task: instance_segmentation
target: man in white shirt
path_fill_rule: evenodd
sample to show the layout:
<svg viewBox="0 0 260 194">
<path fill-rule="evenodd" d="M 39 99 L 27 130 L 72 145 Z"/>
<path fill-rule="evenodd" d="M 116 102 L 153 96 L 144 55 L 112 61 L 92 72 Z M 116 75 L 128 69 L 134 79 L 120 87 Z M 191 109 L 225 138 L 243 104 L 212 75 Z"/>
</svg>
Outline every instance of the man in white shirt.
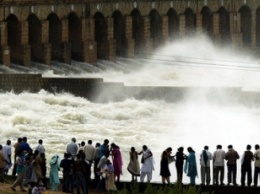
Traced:
<svg viewBox="0 0 260 194">
<path fill-rule="evenodd" d="M 69 153 L 73 159 L 75 158 L 77 153 L 78 147 L 78 145 L 76 143 L 76 138 L 73 137 L 71 140 L 71 141 L 67 146 L 67 151 L 66 149 L 67 153 Z"/>
<path fill-rule="evenodd" d="M 255 150 L 256 150 L 254 154 L 255 160 L 255 164 L 254 179 L 254 186 L 256 187 L 258 183 L 258 175 L 260 172 L 260 148 L 258 144 L 256 145 L 255 146 Z"/>
<path fill-rule="evenodd" d="M 225 152 L 226 151 L 222 150 L 222 146 L 221 145 L 217 145 L 217 150 L 214 152 L 213 157 L 214 172 L 215 182 L 214 182 L 217 186 L 219 183 L 219 179 L 221 185 L 224 185 L 223 180 L 224 182 L 224 166 Z M 219 178 L 219 173 L 220 175 L 220 180 Z"/>
<path fill-rule="evenodd" d="M 4 145 L 2 150 L 5 160 L 5 164 L 4 175 L 7 176 L 8 172 L 8 171 L 11 167 L 12 166 L 11 157 L 12 150 L 11 147 L 11 141 L 9 140 L 7 140 L 5 147 Z"/>
<path fill-rule="evenodd" d="M 93 145 L 92 147 L 92 140 L 88 140 L 88 144 L 84 146 L 84 147 L 83 151 L 85 155 L 85 161 L 87 165 L 87 167 L 86 171 L 87 177 L 90 182 L 91 179 L 91 167 L 93 162 L 95 158 L 95 154 L 96 150 L 95 149 Z"/>
<path fill-rule="evenodd" d="M 210 160 L 212 160 L 212 154 L 208 151 L 209 147 L 207 146 L 205 146 L 203 151 L 202 152 L 200 156 L 201 172 L 201 179 L 202 185 L 205 185 L 205 178 L 206 180 L 206 184 L 209 185 L 211 180 L 210 173 Z"/>
<path fill-rule="evenodd" d="M 39 143 L 37 147 L 36 146 L 36 150 L 40 151 L 39 152 L 39 155 L 43 153 L 45 153 L 45 149 L 43 145 L 41 144 L 43 144 L 43 140 L 40 139 L 38 142 Z"/>
</svg>

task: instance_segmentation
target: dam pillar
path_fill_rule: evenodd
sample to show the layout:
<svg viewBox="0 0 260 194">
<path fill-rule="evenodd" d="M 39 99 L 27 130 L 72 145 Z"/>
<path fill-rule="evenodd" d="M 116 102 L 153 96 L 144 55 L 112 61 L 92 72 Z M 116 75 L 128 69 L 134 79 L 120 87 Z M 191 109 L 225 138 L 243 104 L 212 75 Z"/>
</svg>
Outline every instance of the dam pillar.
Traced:
<svg viewBox="0 0 260 194">
<path fill-rule="evenodd" d="M 252 48 L 256 48 L 256 11 L 254 10 L 252 10 L 251 15 L 252 13 L 252 17 L 251 19 L 252 23 L 251 32 L 251 46 Z"/>
<path fill-rule="evenodd" d="M 230 27 L 231 37 L 232 45 L 236 47 L 241 47 L 243 46 L 243 42 L 241 30 L 241 20 L 240 13 L 235 12 L 231 12 L 230 14 L 229 12 L 230 18 Z"/>
<path fill-rule="evenodd" d="M 180 38 L 184 38 L 185 36 L 185 27 L 186 26 L 185 22 L 186 24 L 185 20 L 185 16 L 186 15 L 182 14 L 180 15 L 179 16 L 179 34 Z"/>
<path fill-rule="evenodd" d="M 150 24 L 150 17 L 146 16 L 145 16 L 142 18 L 143 22 L 143 29 L 142 27 L 143 33 L 142 31 L 143 36 L 141 40 L 142 50 L 142 51 L 141 55 L 146 56 L 150 56 L 151 52 L 152 54 L 153 44 L 153 40 L 151 39 Z"/>
<path fill-rule="evenodd" d="M 69 34 L 68 23 L 68 19 L 64 19 L 62 20 L 61 21 L 62 30 L 61 33 L 61 41 L 62 39 L 61 48 L 61 61 L 65 63 L 70 64 L 71 60 L 71 46 L 68 40 L 69 40 L 69 36 L 68 32 Z"/>
<path fill-rule="evenodd" d="M 42 57 L 41 61 L 45 64 L 50 66 L 51 64 L 51 44 L 49 42 L 49 21 L 47 20 L 41 21 L 42 25 L 41 26 L 42 30 L 41 39 L 42 44 L 41 45 L 42 49 L 41 47 L 41 57 Z"/>
<path fill-rule="evenodd" d="M 132 33 L 133 35 L 132 29 L 133 31 L 132 26 L 132 16 L 126 16 L 125 19 L 125 29 L 126 45 L 126 53 L 125 51 L 126 57 L 131 58 L 135 57 L 134 56 L 135 50 L 134 51 L 135 45 L 135 44 L 134 40 L 132 36 L 133 36 Z"/>
<path fill-rule="evenodd" d="M 219 13 L 213 13 L 213 41 L 217 44 L 221 44 L 221 38 L 219 26 Z"/>
<path fill-rule="evenodd" d="M 28 43 L 29 35 L 29 26 L 28 21 L 21 21 L 21 47 L 19 53 L 15 54 L 18 56 L 18 62 L 19 62 L 23 65 L 29 67 L 31 67 L 31 47 Z"/>
<path fill-rule="evenodd" d="M 114 37 L 114 19 L 110 17 L 111 18 L 107 18 L 107 29 L 108 27 L 107 32 L 107 56 L 108 60 L 115 61 L 116 55 L 116 45 Z"/>
<path fill-rule="evenodd" d="M 95 20 L 93 19 L 85 19 L 82 26 L 82 30 L 85 29 L 84 31 L 86 39 L 84 42 L 83 46 L 84 52 L 84 61 L 90 63 L 96 62 L 97 60 L 97 44 L 95 40 Z"/>
<path fill-rule="evenodd" d="M 196 15 L 196 30 L 197 34 L 201 34 L 203 32 L 202 21 L 203 17 L 202 19 L 202 14 L 198 13 Z"/>
<path fill-rule="evenodd" d="M 163 16 L 161 17 L 162 25 L 162 41 L 161 45 L 165 44 L 166 42 L 169 38 L 169 23 L 168 25 L 169 21 L 168 16 Z"/>
<path fill-rule="evenodd" d="M 0 25 L 1 34 L 0 35 L 1 36 L 0 41 L 1 41 L 0 44 L 0 62 L 4 65 L 9 67 L 11 63 L 10 58 L 10 46 L 9 48 L 7 38 L 8 38 L 7 27 L 7 23 L 5 22 L 1 22 Z"/>
</svg>

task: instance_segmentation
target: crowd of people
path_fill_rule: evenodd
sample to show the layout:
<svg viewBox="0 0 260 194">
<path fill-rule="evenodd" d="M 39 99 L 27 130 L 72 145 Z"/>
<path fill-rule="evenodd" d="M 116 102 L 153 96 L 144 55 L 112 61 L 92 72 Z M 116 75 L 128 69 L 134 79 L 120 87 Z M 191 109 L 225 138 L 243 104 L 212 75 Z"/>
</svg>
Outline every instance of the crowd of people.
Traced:
<svg viewBox="0 0 260 194">
<path fill-rule="evenodd" d="M 76 141 L 76 138 L 72 138 L 70 143 L 66 144 L 66 149 L 62 160 L 58 154 L 53 155 L 49 163 L 50 168 L 49 173 L 50 189 L 54 191 L 58 190 L 60 183 L 59 171 L 62 170 L 62 191 L 66 193 L 72 193 L 76 187 L 77 194 L 81 192 L 88 194 L 88 188 L 92 180 L 92 175 L 97 183 L 97 189 L 102 190 L 117 191 L 116 183 L 120 181 L 120 177 L 122 174 L 123 161 L 120 147 L 114 143 L 109 144 L 109 140 L 105 139 L 102 144 L 97 142 L 93 147 L 92 140 L 82 141 L 79 145 Z M 33 194 L 39 194 L 48 188 L 46 176 L 47 174 L 47 166 L 45 154 L 45 149 L 43 145 L 43 140 L 40 139 L 36 148 L 32 149 L 27 142 L 27 137 L 18 138 L 13 146 L 11 146 L 11 141 L 7 140 L 4 146 L 0 145 L 0 181 L 3 182 L 13 164 L 14 164 L 12 174 L 16 179 L 10 188 L 15 192 L 18 185 L 21 191 L 26 192 L 25 186 L 29 186 L 29 192 Z M 240 157 L 231 144 L 226 152 L 223 150 L 221 145 L 217 145 L 216 149 L 212 154 L 209 149 L 206 145 L 199 155 L 200 165 L 201 185 L 210 185 L 213 178 L 212 184 L 217 185 L 224 185 L 224 178 L 225 160 L 227 167 L 227 184 L 237 185 L 237 161 Z M 163 184 L 170 184 L 170 178 L 171 174 L 169 166 L 171 163 L 175 163 L 177 176 L 177 184 L 182 186 L 183 172 L 185 172 L 190 179 L 190 184 L 195 185 L 198 174 L 195 152 L 191 146 L 187 148 L 188 155 L 184 154 L 184 147 L 178 148 L 176 154 L 172 155 L 172 148 L 169 147 L 161 153 L 160 168 L 160 174 Z M 151 182 L 154 169 L 154 159 L 152 151 L 144 144 L 142 150 L 138 153 L 135 148 L 131 147 L 129 154 L 129 160 L 127 169 L 132 176 L 132 181 L 137 183 L 137 177 L 140 177 L 140 182 L 144 182 L 146 177 L 147 182 Z M 256 144 L 254 154 L 251 150 L 251 146 L 247 144 L 246 151 L 242 154 L 241 161 L 241 186 L 251 186 L 253 181 L 253 186 L 258 186 L 258 175 L 260 172 L 260 146 Z M 252 179 L 252 161 L 255 165 L 254 176 Z M 14 148 L 14 157 L 12 163 L 12 147 Z M 142 163 L 140 168 L 139 160 Z M 213 176 L 210 175 L 212 170 Z"/>
</svg>

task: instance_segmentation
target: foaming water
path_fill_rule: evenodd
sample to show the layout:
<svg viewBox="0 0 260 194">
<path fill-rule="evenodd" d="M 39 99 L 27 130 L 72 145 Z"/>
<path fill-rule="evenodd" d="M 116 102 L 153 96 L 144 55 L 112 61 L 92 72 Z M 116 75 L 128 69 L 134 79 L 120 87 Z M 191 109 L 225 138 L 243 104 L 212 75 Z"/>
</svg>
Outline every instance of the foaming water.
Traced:
<svg viewBox="0 0 260 194">
<path fill-rule="evenodd" d="M 187 147 L 191 146 L 199 153 L 205 145 L 209 145 L 210 151 L 214 151 L 217 144 L 222 144 L 224 149 L 231 143 L 240 155 L 245 150 L 246 144 L 259 144 L 257 136 L 260 124 L 260 111 L 259 106 L 249 107 L 235 101 L 231 103 L 216 103 L 216 99 L 225 96 L 231 99 L 233 98 L 221 91 L 218 96 L 209 98 L 205 95 L 207 91 L 199 93 L 190 92 L 179 103 L 171 103 L 160 100 L 149 100 L 126 99 L 120 102 L 100 103 L 93 103 L 83 98 L 76 97 L 67 93 L 51 94 L 43 90 L 35 94 L 29 93 L 15 94 L 11 92 L 0 93 L 0 120 L 1 128 L 0 132 L 1 138 L 0 143 L 5 144 L 6 139 L 11 139 L 13 143 L 20 136 L 27 136 L 32 147 L 36 146 L 39 138 L 43 139 L 47 152 L 48 159 L 55 153 L 63 155 L 66 145 L 73 136 L 79 141 L 92 139 L 94 143 L 101 142 L 106 138 L 118 144 L 123 152 L 124 164 L 123 180 L 130 180 L 130 176 L 126 169 L 128 161 L 128 151 L 133 145 L 139 152 L 143 144 L 148 145 L 154 154 L 156 161 L 156 170 L 152 181 L 160 181 L 159 172 L 160 155 L 163 150 L 171 145 L 174 151 L 181 146 Z M 34 62 L 32 69 L 16 66 L 12 67 L 11 72 L 42 73 L 44 77 L 99 77 L 108 82 L 122 82 L 126 85 L 137 86 L 161 86 L 214 87 L 218 86 L 229 87 L 241 87 L 245 90 L 258 90 L 259 64 L 256 58 L 241 54 L 230 48 L 219 48 L 211 43 L 207 38 L 202 36 L 170 43 L 151 56 L 141 59 L 128 59 L 120 58 L 114 63 L 106 61 L 100 61 L 95 65 L 73 61 L 71 65 L 54 62 L 50 68 Z M 171 165 L 172 181 L 176 181 L 176 172 L 173 165 Z"/>
</svg>

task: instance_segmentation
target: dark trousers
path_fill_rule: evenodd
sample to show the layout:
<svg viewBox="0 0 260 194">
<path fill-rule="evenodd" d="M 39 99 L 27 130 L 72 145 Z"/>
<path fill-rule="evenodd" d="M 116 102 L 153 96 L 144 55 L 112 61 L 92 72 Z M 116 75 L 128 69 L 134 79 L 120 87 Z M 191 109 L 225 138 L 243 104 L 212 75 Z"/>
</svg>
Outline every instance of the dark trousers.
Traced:
<svg viewBox="0 0 260 194">
<path fill-rule="evenodd" d="M 81 173 L 76 173 L 75 176 L 75 180 L 76 184 L 77 194 L 80 194 L 80 189 L 82 189 L 83 193 L 84 194 L 88 194 L 88 185 L 86 183 L 86 178 L 85 174 Z"/>
<path fill-rule="evenodd" d="M 216 166 L 214 167 L 215 179 L 215 184 L 217 184 L 218 186 L 220 180 L 220 184 L 223 184 L 224 178 L 224 166 Z"/>
<path fill-rule="evenodd" d="M 247 185 L 250 186 L 252 182 L 252 172 L 251 163 L 249 164 L 242 164 L 241 169 L 241 185 L 244 186 L 245 184 L 245 179 L 247 173 Z"/>
<path fill-rule="evenodd" d="M 87 181 L 90 181 L 91 179 L 91 170 L 92 162 L 88 161 L 90 163 L 86 163 L 86 169 Z"/>
<path fill-rule="evenodd" d="M 237 169 L 237 165 L 235 164 L 227 164 L 228 172 L 228 184 L 233 183 L 233 184 L 237 184 L 236 181 Z"/>
<path fill-rule="evenodd" d="M 95 181 L 98 183 L 100 179 L 100 175 L 97 173 L 99 170 L 97 167 L 100 160 L 99 158 L 97 159 L 95 159 L 94 164 L 94 171 Z"/>
<path fill-rule="evenodd" d="M 182 184 L 183 172 L 183 165 L 176 165 L 177 177 L 177 182 L 178 184 Z"/>
<path fill-rule="evenodd" d="M 254 186 L 257 186 L 258 182 L 258 175 L 260 172 L 260 167 L 255 167 L 254 176 Z"/>
<path fill-rule="evenodd" d="M 68 193 L 72 193 L 73 191 L 74 184 L 73 181 L 72 174 L 71 176 L 70 172 L 63 172 L 63 184 L 62 189 L 63 187 L 63 192 Z"/>
</svg>

